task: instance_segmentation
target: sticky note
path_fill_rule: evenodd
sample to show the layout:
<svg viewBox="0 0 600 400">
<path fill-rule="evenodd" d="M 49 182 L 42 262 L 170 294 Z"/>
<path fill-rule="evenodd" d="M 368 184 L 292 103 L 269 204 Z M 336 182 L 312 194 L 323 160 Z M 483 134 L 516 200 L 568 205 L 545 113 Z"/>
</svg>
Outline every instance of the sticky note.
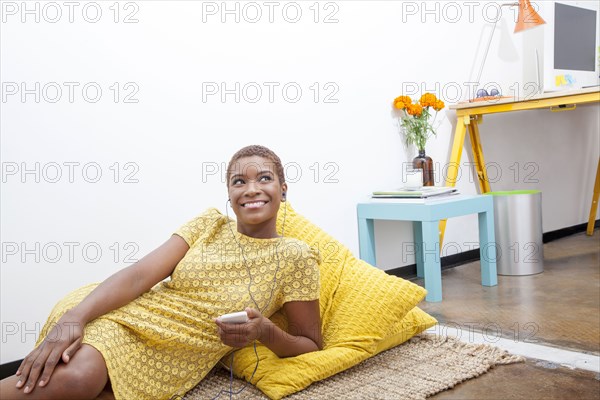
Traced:
<svg viewBox="0 0 600 400">
<path fill-rule="evenodd" d="M 572 75 L 568 74 L 566 74 L 565 77 L 568 85 L 573 85 L 575 83 L 575 79 Z"/>
</svg>

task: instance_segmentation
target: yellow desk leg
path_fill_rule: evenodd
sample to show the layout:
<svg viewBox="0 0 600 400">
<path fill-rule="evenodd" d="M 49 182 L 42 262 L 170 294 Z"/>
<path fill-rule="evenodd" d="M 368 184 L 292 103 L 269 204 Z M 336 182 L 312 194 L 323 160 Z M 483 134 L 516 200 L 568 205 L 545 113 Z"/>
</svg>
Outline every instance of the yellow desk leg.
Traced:
<svg viewBox="0 0 600 400">
<path fill-rule="evenodd" d="M 480 137 L 479 133 L 478 124 L 482 119 L 482 116 L 477 116 L 471 120 L 471 124 L 469 126 L 470 137 L 471 141 L 474 159 L 477 176 L 481 190 L 481 193 L 486 193 L 491 191 L 486 169 Z"/>
<path fill-rule="evenodd" d="M 449 162 L 445 184 L 446 186 L 455 187 L 460 165 L 460 161 L 466 133 L 466 126 L 470 124 L 470 116 L 464 116 L 458 118 Z M 447 220 L 440 220 L 439 226 L 440 246 L 440 252 L 442 248 L 445 230 Z"/>
<path fill-rule="evenodd" d="M 596 212 L 600 195 L 600 159 L 598 165 L 595 182 L 594 190 L 591 207 L 589 217 L 587 228 L 587 235 L 592 236 L 594 231 L 594 227 L 596 215 Z"/>
</svg>

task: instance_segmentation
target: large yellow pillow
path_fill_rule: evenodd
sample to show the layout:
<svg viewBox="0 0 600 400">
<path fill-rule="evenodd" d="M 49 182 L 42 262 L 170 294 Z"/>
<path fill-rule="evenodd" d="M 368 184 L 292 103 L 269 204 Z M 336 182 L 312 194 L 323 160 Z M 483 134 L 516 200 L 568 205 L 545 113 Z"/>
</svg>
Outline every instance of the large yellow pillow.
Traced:
<svg viewBox="0 0 600 400">
<path fill-rule="evenodd" d="M 437 323 L 435 319 L 414 306 L 423 299 L 426 293 L 424 288 L 403 279 L 391 276 L 361 260 L 355 258 L 348 249 L 332 237 L 300 215 L 286 202 L 278 214 L 278 230 L 280 234 L 285 214 L 284 235 L 302 240 L 319 251 L 321 255 L 320 273 L 321 279 L 320 306 L 324 346 L 323 350 L 281 359 L 264 346 L 257 345 L 259 364 L 257 371 L 253 374 L 256 364 L 256 356 L 252 346 L 241 349 L 235 353 L 233 367 L 235 375 L 250 381 L 272 399 L 278 399 L 303 389 L 312 383 L 324 379 L 351 367 L 372 356 L 397 345 Z M 286 329 L 286 317 L 278 311 L 271 319 L 281 328 Z M 230 360 L 224 360 L 228 366 Z"/>
</svg>

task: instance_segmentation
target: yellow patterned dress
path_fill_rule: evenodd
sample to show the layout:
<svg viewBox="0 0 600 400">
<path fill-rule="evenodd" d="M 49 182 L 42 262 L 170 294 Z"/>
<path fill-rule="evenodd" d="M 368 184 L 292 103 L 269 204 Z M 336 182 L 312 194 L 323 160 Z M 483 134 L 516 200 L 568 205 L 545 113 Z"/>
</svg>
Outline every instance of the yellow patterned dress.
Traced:
<svg viewBox="0 0 600 400">
<path fill-rule="evenodd" d="M 265 316 L 270 316 L 287 301 L 306 301 L 318 299 L 319 293 L 318 254 L 303 242 L 290 238 L 256 239 L 237 233 L 236 222 L 224 216 L 217 209 L 210 209 L 175 231 L 189 244 L 190 249 L 174 270 L 170 280 L 162 282 L 129 304 L 106 314 L 86 325 L 83 343 L 91 345 L 101 352 L 106 362 L 111 383 L 116 399 L 167 399 L 182 396 L 197 384 L 231 348 L 221 343 L 213 319 L 223 314 L 258 306 Z M 79 303 L 98 284 L 92 284 L 74 291 L 56 305 L 43 329 L 40 341 L 66 311 Z"/>
</svg>

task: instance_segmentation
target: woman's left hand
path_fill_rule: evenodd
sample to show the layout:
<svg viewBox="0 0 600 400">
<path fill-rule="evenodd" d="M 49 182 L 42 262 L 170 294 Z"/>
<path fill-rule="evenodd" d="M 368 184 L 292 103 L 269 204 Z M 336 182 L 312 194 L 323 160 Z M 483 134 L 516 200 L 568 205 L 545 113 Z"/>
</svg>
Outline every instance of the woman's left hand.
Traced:
<svg viewBox="0 0 600 400">
<path fill-rule="evenodd" d="M 224 323 L 215 318 L 215 322 L 218 327 L 218 333 L 223 344 L 233 347 L 238 348 L 244 347 L 261 337 L 265 325 L 264 322 L 265 317 L 256 309 L 246 308 L 245 310 L 250 321 L 240 324 Z"/>
</svg>

